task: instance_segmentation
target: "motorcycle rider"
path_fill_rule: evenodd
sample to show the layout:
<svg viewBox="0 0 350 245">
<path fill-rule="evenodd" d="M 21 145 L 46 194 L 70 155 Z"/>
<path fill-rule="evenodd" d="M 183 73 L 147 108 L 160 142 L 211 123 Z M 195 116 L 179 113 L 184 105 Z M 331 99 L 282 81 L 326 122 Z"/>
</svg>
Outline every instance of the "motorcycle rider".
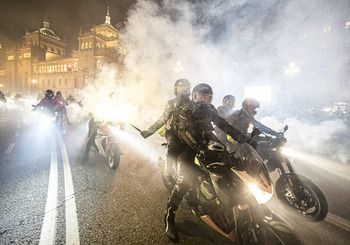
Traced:
<svg viewBox="0 0 350 245">
<path fill-rule="evenodd" d="M 55 97 L 56 98 L 62 103 L 62 108 L 61 110 L 62 120 L 64 116 L 65 117 L 67 121 L 68 124 L 70 124 L 69 117 L 68 119 L 66 107 L 68 105 L 67 101 L 63 98 L 61 91 L 57 91 Z"/>
<path fill-rule="evenodd" d="M 277 132 L 257 121 L 254 117 L 257 113 L 256 109 L 261 107 L 259 101 L 254 98 L 245 98 L 242 103 L 242 107 L 241 109 L 234 112 L 227 120 L 231 125 L 238 129 L 242 133 L 247 134 L 250 123 L 251 124 L 255 127 L 259 128 L 260 130 L 261 131 L 271 135 L 277 136 L 278 134 Z"/>
<path fill-rule="evenodd" d="M 178 112 L 178 108 L 184 104 L 189 102 L 190 92 L 190 82 L 186 79 L 182 78 L 175 81 L 174 87 L 174 92 L 175 98 L 168 101 L 165 108 L 163 113 L 157 121 L 146 130 L 140 132 L 143 137 L 146 138 L 152 135 L 163 126 L 165 125 L 165 137 L 167 141 L 166 170 L 169 176 L 170 176 L 173 164 L 176 157 L 178 155 L 180 142 L 178 137 L 175 131 L 176 123 L 173 118 L 179 118 L 174 115 Z"/>
<path fill-rule="evenodd" d="M 38 109 L 36 108 L 43 107 L 49 109 L 49 111 L 53 114 L 56 112 L 60 112 L 62 109 L 63 105 L 58 99 L 54 97 L 54 91 L 53 91 L 49 89 L 45 91 L 45 96 L 35 107 L 32 111 L 36 111 Z M 65 130 L 62 123 L 60 123 L 61 131 L 64 137 L 65 133 Z"/>
<path fill-rule="evenodd" d="M 235 96 L 231 95 L 227 95 L 223 97 L 222 102 L 222 106 L 217 107 L 218 115 L 221 117 L 225 119 L 227 119 L 234 111 L 235 106 L 236 102 Z"/>
<path fill-rule="evenodd" d="M 58 99 L 54 97 L 54 91 L 53 91 L 49 89 L 45 91 L 45 97 L 37 104 L 33 110 L 35 111 L 37 107 L 44 107 L 50 110 L 52 113 L 60 111 L 62 109 L 63 105 Z"/>
<path fill-rule="evenodd" d="M 165 215 L 165 230 L 169 239 L 174 242 L 179 242 L 179 238 L 175 223 L 175 214 L 184 195 L 193 183 L 193 178 L 198 170 L 198 169 L 194 163 L 194 159 L 197 152 L 206 148 L 210 140 L 219 141 L 213 133 L 213 123 L 240 143 L 245 142 L 248 138 L 233 127 L 217 114 L 216 108 L 211 104 L 213 97 L 213 92 L 211 86 L 205 83 L 201 83 L 194 87 L 192 93 L 192 100 L 180 107 L 179 114 L 179 123 L 177 129 L 177 134 L 180 140 L 181 146 L 178 161 L 178 177 L 167 204 L 167 209 Z"/>
<path fill-rule="evenodd" d="M 229 94 L 230 95 L 225 95 L 222 100 L 222 105 L 217 108 L 218 115 L 226 120 L 234 111 L 236 100 L 234 96 Z M 221 130 L 216 127 L 215 128 L 215 133 L 221 142 L 226 145 L 227 141 L 228 141 L 227 138 L 226 134 Z"/>
</svg>

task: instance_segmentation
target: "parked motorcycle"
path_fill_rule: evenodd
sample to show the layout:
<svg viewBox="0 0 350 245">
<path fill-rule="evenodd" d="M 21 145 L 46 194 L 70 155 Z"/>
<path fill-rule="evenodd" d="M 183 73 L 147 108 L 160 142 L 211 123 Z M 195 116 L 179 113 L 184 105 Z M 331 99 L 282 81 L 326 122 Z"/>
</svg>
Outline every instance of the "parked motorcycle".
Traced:
<svg viewBox="0 0 350 245">
<path fill-rule="evenodd" d="M 277 179 L 275 187 L 277 198 L 307 219 L 308 220 L 314 222 L 323 220 L 327 216 L 328 210 L 328 203 L 322 191 L 309 179 L 299 174 L 295 173 L 292 164 L 294 158 L 285 147 L 287 140 L 284 136 L 285 131 L 289 130 L 287 124 L 282 132 L 276 137 L 272 137 L 264 135 L 258 145 L 257 151 L 261 157 L 265 160 L 268 171 L 273 172 L 277 169 L 280 177 Z"/>
<path fill-rule="evenodd" d="M 101 123 L 95 121 L 94 117 L 91 117 L 89 124 L 89 136 L 94 133 L 94 127 L 97 127 L 97 130 L 94 141 L 96 145 L 100 155 L 104 156 L 107 160 L 109 165 L 112 169 L 116 169 L 119 165 L 121 155 L 123 154 L 119 146 L 119 138 L 115 132 L 120 129 L 123 130 L 123 125 L 118 124 L 119 129 L 110 123 Z"/>
<path fill-rule="evenodd" d="M 239 244 L 260 244 L 264 245 L 279 244 L 301 244 L 293 232 L 293 228 L 285 221 L 275 213 L 264 205 L 270 200 L 273 194 L 273 189 L 269 174 L 262 160 L 252 146 L 246 143 L 242 144 L 236 144 L 233 151 L 228 151 L 225 146 L 217 142 L 209 145 L 206 149 L 199 151 L 196 155 L 194 164 L 198 167 L 199 172 L 195 178 L 195 183 L 184 196 L 181 207 L 189 209 L 206 223 L 219 233 L 234 242 L 238 240 Z M 173 164 L 175 171 L 166 171 L 166 158 L 160 158 L 158 163 L 164 183 L 170 193 L 177 177 L 176 172 L 176 164 Z M 166 173 L 173 172 L 170 176 Z"/>
</svg>

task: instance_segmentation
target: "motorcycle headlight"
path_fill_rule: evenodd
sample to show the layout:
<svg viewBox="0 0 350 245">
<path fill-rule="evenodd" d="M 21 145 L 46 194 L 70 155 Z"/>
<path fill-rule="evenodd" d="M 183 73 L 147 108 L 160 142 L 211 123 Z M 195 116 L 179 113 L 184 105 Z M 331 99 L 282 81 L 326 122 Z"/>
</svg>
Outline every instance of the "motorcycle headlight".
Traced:
<svg viewBox="0 0 350 245">
<path fill-rule="evenodd" d="M 285 147 L 281 147 L 280 152 L 287 157 L 290 162 L 293 162 L 294 158 L 294 152 L 292 148 Z"/>
<path fill-rule="evenodd" d="M 249 183 L 248 185 L 255 198 L 259 204 L 264 204 L 268 202 L 272 197 L 273 193 L 272 192 L 270 193 L 265 191 L 261 189 L 255 184 L 253 184 Z"/>
</svg>

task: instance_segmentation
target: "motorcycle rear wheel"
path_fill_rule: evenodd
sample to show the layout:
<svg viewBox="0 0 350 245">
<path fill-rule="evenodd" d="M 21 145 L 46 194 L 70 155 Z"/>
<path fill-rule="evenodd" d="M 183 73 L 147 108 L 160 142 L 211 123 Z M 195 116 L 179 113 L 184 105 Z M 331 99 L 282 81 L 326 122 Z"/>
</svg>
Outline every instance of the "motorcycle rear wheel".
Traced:
<svg viewBox="0 0 350 245">
<path fill-rule="evenodd" d="M 289 181 L 282 178 L 282 177 L 277 180 L 276 185 L 276 194 L 279 200 L 286 204 L 290 208 L 296 211 L 304 217 L 309 221 L 313 222 L 317 222 L 323 220 L 327 216 L 328 210 L 328 204 L 326 198 L 322 192 L 315 184 L 303 177 L 295 174 L 288 175 L 294 187 L 294 193 L 296 197 L 295 199 L 289 190 L 287 185 L 285 181 Z"/>
<path fill-rule="evenodd" d="M 113 169 L 115 169 L 119 166 L 120 160 L 120 152 L 119 147 L 113 144 L 112 143 L 111 148 L 107 155 L 107 158 L 109 166 Z"/>
</svg>

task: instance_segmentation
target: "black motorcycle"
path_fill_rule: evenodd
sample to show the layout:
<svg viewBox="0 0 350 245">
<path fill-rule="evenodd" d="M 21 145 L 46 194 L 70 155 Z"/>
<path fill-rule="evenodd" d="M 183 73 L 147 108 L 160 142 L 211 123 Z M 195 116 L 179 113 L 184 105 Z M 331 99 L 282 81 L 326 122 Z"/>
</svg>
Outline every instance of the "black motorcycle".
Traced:
<svg viewBox="0 0 350 245">
<path fill-rule="evenodd" d="M 285 131 L 289 129 L 286 124 L 283 131 L 277 137 L 273 137 L 265 135 L 260 138 L 257 151 L 266 164 L 268 171 L 273 172 L 277 169 L 280 177 L 277 179 L 275 187 L 277 198 L 297 212 L 308 220 L 314 222 L 323 220 L 327 216 L 328 208 L 327 200 L 321 190 L 309 179 L 299 174 L 295 173 L 292 164 L 294 158 L 285 147 L 287 140 L 284 136 Z"/>
<path fill-rule="evenodd" d="M 272 183 L 268 172 L 262 160 L 252 146 L 246 143 L 242 144 L 236 144 L 233 151 L 228 151 L 222 144 L 215 142 L 197 153 L 194 164 L 198 167 L 198 173 L 195 178 L 195 183 L 185 195 L 181 204 L 183 208 L 189 209 L 211 227 L 222 235 L 234 242 L 238 240 L 239 244 L 261 244 L 265 245 L 282 244 L 301 244 L 294 234 L 293 228 L 274 212 L 263 205 L 270 200 L 273 194 Z M 160 158 L 158 165 L 160 169 L 164 184 L 170 193 L 177 177 L 176 170 L 176 164 L 173 164 L 174 171 L 167 170 L 165 158 Z M 169 172 L 172 172 L 169 177 Z"/>
</svg>

